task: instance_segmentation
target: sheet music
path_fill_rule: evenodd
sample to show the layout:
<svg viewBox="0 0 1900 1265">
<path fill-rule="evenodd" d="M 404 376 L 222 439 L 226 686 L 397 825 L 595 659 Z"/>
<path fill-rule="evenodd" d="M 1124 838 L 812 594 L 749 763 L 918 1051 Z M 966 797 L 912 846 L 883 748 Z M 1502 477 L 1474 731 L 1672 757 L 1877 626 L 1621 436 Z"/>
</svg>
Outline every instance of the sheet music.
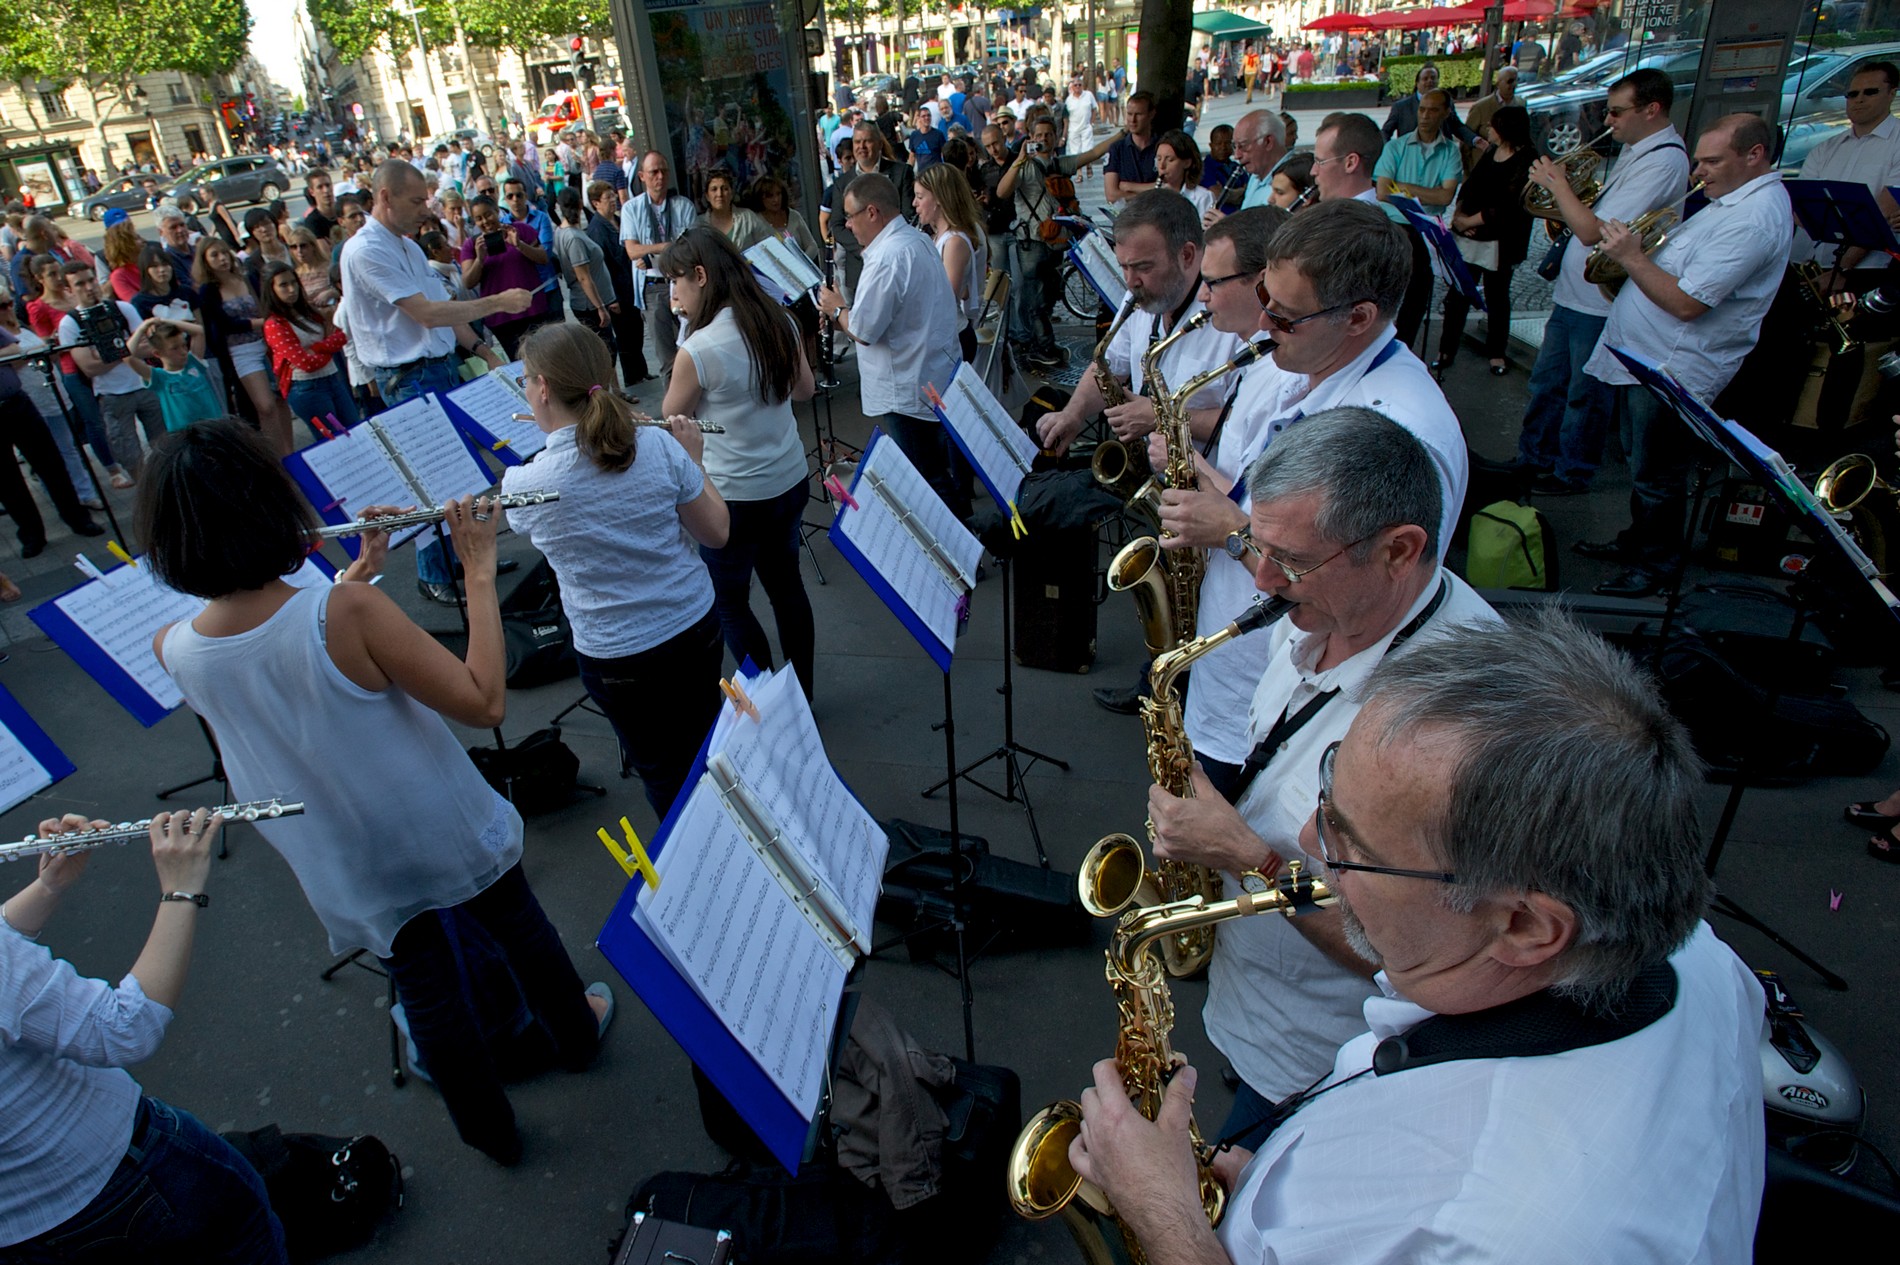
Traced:
<svg viewBox="0 0 1900 1265">
<path fill-rule="evenodd" d="M 528 411 L 525 399 L 501 371 L 491 371 L 449 393 L 446 398 L 496 440 L 505 440 L 507 448 L 524 461 L 541 451 L 546 445 L 546 435 L 531 421 L 515 421 L 512 414 Z M 475 439 L 483 446 L 492 447 L 491 443 L 477 435 Z"/>
<path fill-rule="evenodd" d="M 52 784 L 54 779 L 47 769 L 6 725 L 0 723 L 0 813 L 9 810 Z"/>
<path fill-rule="evenodd" d="M 974 365 L 961 364 L 943 396 L 944 416 L 993 495 L 1005 508 L 1014 503 L 1038 453 L 1037 446 L 994 397 Z"/>
<path fill-rule="evenodd" d="M 890 437 L 880 436 L 862 463 L 852 490 L 859 508 L 843 510 L 836 526 L 945 648 L 955 646 L 960 603 L 971 587 L 982 548 L 980 543 L 954 516 Z M 917 525 L 944 550 L 965 581 L 960 588 L 951 584 L 907 525 L 871 487 L 872 480 L 882 480 L 896 500 L 911 513 Z"/>
<path fill-rule="evenodd" d="M 360 433 L 347 432 L 333 440 L 320 442 L 300 452 L 308 469 L 340 504 L 345 517 L 357 517 L 363 509 L 373 505 L 390 505 L 398 508 L 421 507 L 417 498 L 379 444 L 367 431 Z M 402 546 L 430 529 L 424 525 L 391 532 L 391 547 Z"/>
<path fill-rule="evenodd" d="M 180 620 L 195 617 L 206 605 L 204 599 L 178 592 L 157 580 L 148 566 L 122 566 L 54 600 L 53 604 L 145 693 L 168 710 L 183 703 L 182 695 L 153 652 L 152 641 L 159 629 Z M 327 587 L 334 581 L 307 559 L 298 570 L 283 578 L 297 588 Z"/>
<path fill-rule="evenodd" d="M 727 758 L 742 781 L 777 820 L 783 835 L 813 866 L 850 915 L 860 951 L 870 952 L 870 934 L 889 842 L 882 829 L 846 787 L 831 764 L 794 670 L 788 668 L 744 684 L 761 717 L 757 722 L 726 705 L 710 747 Z"/>
<path fill-rule="evenodd" d="M 471 454 L 459 431 L 434 397 L 424 394 L 370 419 L 370 424 L 387 437 L 427 493 L 426 505 L 439 506 L 449 499 L 479 493 L 493 486 L 494 480 L 485 466 Z"/>
<path fill-rule="evenodd" d="M 1099 232 L 1091 232 L 1078 240 L 1072 251 L 1074 261 L 1085 277 L 1109 306 L 1118 312 L 1127 300 L 1128 290 L 1122 279 L 1120 264 L 1107 237 Z"/>
<path fill-rule="evenodd" d="M 822 273 L 802 253 L 778 237 L 766 238 L 744 252 L 745 257 L 782 297 L 786 304 L 795 301 L 823 281 Z"/>
<path fill-rule="evenodd" d="M 691 790 L 656 865 L 661 880 L 658 887 L 645 886 L 635 907 L 635 920 L 803 1117 L 811 1120 L 817 1109 L 829 1045 L 846 972 L 765 866 L 723 806 L 709 777 L 703 775 Z"/>
</svg>

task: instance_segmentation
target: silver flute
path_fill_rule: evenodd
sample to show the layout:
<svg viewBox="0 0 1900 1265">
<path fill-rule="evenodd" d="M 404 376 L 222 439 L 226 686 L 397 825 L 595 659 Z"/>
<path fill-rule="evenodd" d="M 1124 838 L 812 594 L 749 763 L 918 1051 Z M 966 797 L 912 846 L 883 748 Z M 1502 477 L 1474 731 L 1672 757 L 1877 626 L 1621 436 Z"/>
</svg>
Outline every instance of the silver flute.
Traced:
<svg viewBox="0 0 1900 1265">
<path fill-rule="evenodd" d="M 723 425 L 699 419 L 690 419 L 702 434 L 722 434 L 727 431 Z M 662 419 L 635 416 L 632 420 L 632 424 L 637 427 L 649 427 L 670 428 L 670 423 Z M 513 420 L 519 421 L 534 421 L 533 413 L 514 413 Z"/>
<path fill-rule="evenodd" d="M 318 539 L 331 539 L 362 534 L 371 531 L 387 531 L 432 524 L 445 520 L 445 511 L 441 506 L 372 518 L 363 518 L 321 528 L 315 534 Z M 490 498 L 498 509 L 508 510 L 558 501 L 561 497 L 558 491 L 547 490 L 528 493 L 506 494 Z"/>
<path fill-rule="evenodd" d="M 45 838 L 31 837 L 12 843 L 0 844 L 0 862 L 14 861 L 42 855 L 62 855 L 86 850 L 113 843 L 122 844 L 148 835 L 153 818 L 90 830 L 70 832 Z M 247 822 L 304 814 L 304 802 L 286 803 L 279 798 L 213 807 L 210 812 L 223 818 L 225 822 Z"/>
</svg>

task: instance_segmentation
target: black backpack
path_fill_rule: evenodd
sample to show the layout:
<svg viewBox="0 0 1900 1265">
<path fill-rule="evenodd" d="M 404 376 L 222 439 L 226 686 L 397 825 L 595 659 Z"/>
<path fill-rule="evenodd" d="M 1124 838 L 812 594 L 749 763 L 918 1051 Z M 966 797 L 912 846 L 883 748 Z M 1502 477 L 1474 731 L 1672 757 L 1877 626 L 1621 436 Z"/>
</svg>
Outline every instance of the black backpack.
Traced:
<svg viewBox="0 0 1900 1265">
<path fill-rule="evenodd" d="M 559 584 L 551 565 L 544 557 L 523 578 L 500 605 L 506 660 L 505 681 L 508 688 L 531 688 L 578 675 L 578 665 L 570 627 L 560 601 Z"/>
<path fill-rule="evenodd" d="M 526 816 L 552 811 L 569 805 L 578 786 L 579 758 L 561 739 L 559 726 L 548 726 L 504 748 L 482 746 L 468 748 L 469 757 L 485 780 Z"/>
<path fill-rule="evenodd" d="M 295 1263 L 309 1261 L 364 1246 L 384 1219 L 402 1206 L 404 1192 L 400 1160 L 375 1136 L 336 1137 L 310 1133 L 283 1133 L 275 1124 L 247 1132 L 230 1131 L 221 1135 L 263 1176 L 272 1207 L 283 1227 L 288 1254 Z"/>
</svg>

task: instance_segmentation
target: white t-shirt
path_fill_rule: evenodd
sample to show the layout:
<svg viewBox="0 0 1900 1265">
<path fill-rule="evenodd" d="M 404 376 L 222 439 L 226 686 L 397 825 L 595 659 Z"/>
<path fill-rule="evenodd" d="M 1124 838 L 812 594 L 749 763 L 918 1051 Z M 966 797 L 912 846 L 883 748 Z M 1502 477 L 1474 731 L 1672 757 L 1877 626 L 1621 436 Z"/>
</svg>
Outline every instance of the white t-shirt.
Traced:
<svg viewBox="0 0 1900 1265">
<path fill-rule="evenodd" d="M 966 325 L 977 317 L 983 305 L 982 292 L 987 269 L 987 248 L 976 246 L 967 234 L 954 230 L 948 230 L 934 238 L 940 257 L 944 252 L 948 243 L 953 238 L 964 242 L 971 251 L 961 283 L 952 286 L 962 310 L 963 318 L 962 325 Z"/>
<path fill-rule="evenodd" d="M 133 393 L 146 387 L 145 379 L 132 366 L 128 357 L 117 362 L 102 375 L 88 379 L 95 395 L 124 395 Z M 75 344 L 81 341 L 80 330 L 74 317 L 69 314 L 61 318 L 56 330 L 56 339 L 61 344 Z M 125 322 L 125 333 L 127 338 L 144 320 L 130 304 L 115 300 L 118 311 Z"/>
<path fill-rule="evenodd" d="M 1085 90 L 1066 96 L 1063 100 L 1063 107 L 1068 119 L 1068 127 L 1066 152 L 1072 154 L 1084 153 L 1094 147 L 1093 123 L 1097 109 L 1096 101 L 1092 93 Z"/>
<path fill-rule="evenodd" d="M 1241 340 L 1238 335 L 1220 332 L 1210 323 L 1186 335 L 1167 348 L 1156 364 L 1170 391 L 1179 391 L 1193 378 L 1228 362 L 1238 350 Z M 1113 376 L 1129 381 L 1131 394 L 1140 394 L 1144 383 L 1143 359 L 1151 347 L 1165 338 L 1178 324 L 1169 321 L 1169 314 L 1137 311 L 1124 320 L 1103 356 Z M 1230 383 L 1225 376 L 1200 389 L 1187 403 L 1193 409 L 1219 407 Z M 1205 307 L 1196 297 L 1182 310 L 1179 321 L 1189 321 Z"/>
<path fill-rule="evenodd" d="M 789 398 L 772 404 L 761 403 L 754 361 L 730 307 L 726 307 L 704 328 L 686 337 L 680 348 L 690 356 L 703 393 L 696 414 L 703 420 L 723 425 L 725 432 L 706 435 L 704 457 L 707 476 L 727 501 L 764 501 L 783 494 L 807 477 L 806 458 Z"/>
</svg>

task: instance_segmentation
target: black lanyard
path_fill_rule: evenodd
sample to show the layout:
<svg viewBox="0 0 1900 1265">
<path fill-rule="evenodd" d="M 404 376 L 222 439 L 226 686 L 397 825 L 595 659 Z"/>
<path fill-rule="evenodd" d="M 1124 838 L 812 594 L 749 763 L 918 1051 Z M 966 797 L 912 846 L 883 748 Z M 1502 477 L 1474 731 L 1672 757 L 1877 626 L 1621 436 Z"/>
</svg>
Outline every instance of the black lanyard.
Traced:
<svg viewBox="0 0 1900 1265">
<path fill-rule="evenodd" d="M 1336 687 L 1318 694 L 1296 713 L 1289 716 L 1290 704 L 1266 735 L 1253 747 L 1242 766 L 1233 791 L 1232 803 L 1238 805 L 1257 776 L 1271 761 L 1283 745 L 1308 724 L 1341 691 Z M 1431 602 L 1395 634 L 1384 654 L 1389 656 L 1420 630 L 1442 606 L 1449 594 L 1449 580 L 1443 577 Z"/>
<path fill-rule="evenodd" d="M 1234 382 L 1224 402 L 1221 410 L 1201 450 L 1202 456 L 1212 463 L 1221 435 L 1234 407 L 1246 371 L 1245 367 L 1234 372 Z M 1238 484 L 1240 471 L 1236 473 Z"/>
<path fill-rule="evenodd" d="M 647 199 L 647 208 L 651 228 L 655 235 L 654 244 L 664 244 L 670 241 L 670 198 L 663 197 L 657 212 L 651 199 Z"/>
</svg>

